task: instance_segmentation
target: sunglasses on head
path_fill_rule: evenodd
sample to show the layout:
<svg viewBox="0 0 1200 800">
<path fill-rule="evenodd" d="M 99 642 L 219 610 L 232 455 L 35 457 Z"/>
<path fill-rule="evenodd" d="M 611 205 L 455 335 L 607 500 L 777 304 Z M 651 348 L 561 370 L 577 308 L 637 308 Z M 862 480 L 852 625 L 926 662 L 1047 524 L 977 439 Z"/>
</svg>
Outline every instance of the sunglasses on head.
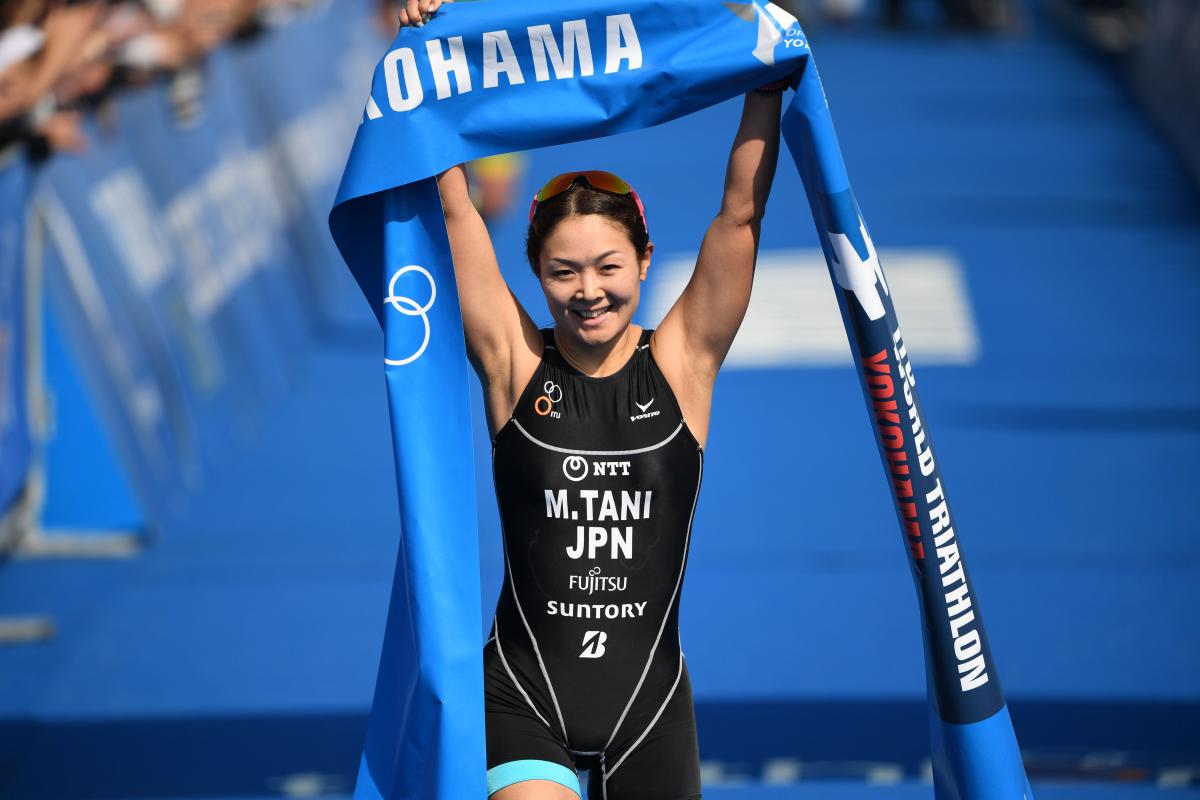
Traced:
<svg viewBox="0 0 1200 800">
<path fill-rule="evenodd" d="M 617 196 L 631 196 L 636 203 L 641 221 L 648 235 L 648 226 L 643 204 L 640 198 L 628 183 L 615 174 L 603 171 L 579 171 L 564 173 L 551 179 L 536 193 L 530 206 L 529 221 L 532 222 L 539 204 L 569 190 L 580 179 L 593 189 Z"/>
</svg>

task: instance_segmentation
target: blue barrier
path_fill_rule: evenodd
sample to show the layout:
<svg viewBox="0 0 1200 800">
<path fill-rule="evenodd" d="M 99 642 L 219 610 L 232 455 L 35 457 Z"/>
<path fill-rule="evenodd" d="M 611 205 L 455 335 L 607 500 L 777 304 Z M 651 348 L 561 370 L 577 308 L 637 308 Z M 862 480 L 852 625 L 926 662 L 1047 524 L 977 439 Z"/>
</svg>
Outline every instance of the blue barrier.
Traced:
<svg viewBox="0 0 1200 800">
<path fill-rule="evenodd" d="M 271 31 L 251 46 L 234 46 L 228 51 L 250 106 L 251 117 L 246 120 L 260 138 L 273 135 L 272 160 L 285 204 L 288 237 L 300 258 L 307 305 L 312 306 L 323 324 L 335 327 L 372 325 L 353 282 L 340 265 L 341 259 L 326 226 L 327 209 L 332 204 L 368 88 L 363 77 L 388 42 L 365 23 L 371 4 L 362 0 L 344 0 L 334 12 L 332 4 L 297 20 L 285 28 Z"/>
<path fill-rule="evenodd" d="M 109 269 L 113 261 L 106 250 L 102 227 L 93 216 L 75 214 L 74 219 L 61 198 L 50 189 L 39 196 L 39 212 L 46 226 L 48 243 L 44 256 L 47 288 L 56 310 L 56 319 L 70 345 L 74 361 L 119 450 L 135 490 L 152 517 L 165 518 L 185 500 L 189 469 L 197 465 L 186 434 L 179 428 L 166 399 L 162 382 L 174 366 L 146 350 L 154 345 L 143 339 L 149 323 L 144 309 L 138 309 L 119 270 Z M 62 198 L 76 199 L 87 195 L 66 195 Z"/>
<path fill-rule="evenodd" d="M 282 287 L 267 272 L 276 265 L 266 257 L 275 243 L 262 230 L 275 222 L 256 200 L 271 189 L 251 186 L 263 180 L 260 162 L 249 153 L 224 102 L 211 103 L 216 93 L 205 88 L 198 102 L 204 105 L 186 127 L 180 123 L 166 86 L 154 86 L 122 98 L 117 105 L 118 127 L 138 166 L 172 244 L 179 254 L 191 312 L 224 340 L 230 378 L 236 380 L 240 391 L 253 393 L 253 409 L 285 385 L 284 341 L 266 321 L 276 314 L 285 319 L 295 309 L 295 302 L 272 303 L 274 290 Z"/>
<path fill-rule="evenodd" d="M 270 405 L 292 386 L 316 337 L 331 324 L 369 323 L 323 223 L 323 212 L 334 192 L 341 160 L 324 152 L 324 142 L 336 140 L 345 149 L 360 112 L 365 82 L 355 98 L 346 86 L 358 60 L 374 60 L 374 33 L 365 24 L 367 0 L 355 0 L 353 14 L 325 7 L 249 42 L 215 50 L 195 71 L 178 76 L 173 86 L 160 83 L 123 91 L 104 120 L 86 124 L 92 145 L 84 156 L 52 158 L 40 175 L 39 211 L 47 226 L 47 282 L 71 353 L 149 521 L 164 524 L 188 514 L 188 500 L 253 437 Z"/>
<path fill-rule="evenodd" d="M 32 461 L 33 445 L 26 402 L 26 295 L 24 234 L 26 221 L 26 207 L 30 184 L 30 171 L 24 159 L 12 156 L 10 161 L 0 167 L 0 519 L 5 516 L 21 491 Z"/>
<path fill-rule="evenodd" d="M 125 284 L 131 312 L 145 316 L 143 342 L 153 341 L 178 368 L 183 385 L 175 390 L 194 425 L 206 429 L 205 443 L 195 445 L 223 448 L 229 443 L 211 440 L 222 438 L 222 420 L 236 428 L 248 426 L 253 412 L 236 371 L 244 346 L 226 326 L 217 299 L 224 286 L 208 282 L 221 277 L 204 261 L 195 241 L 174 235 L 163 206 L 155 199 L 146 164 L 133 153 L 146 151 L 141 141 L 101 130 L 95 132 L 92 148 L 85 159 L 56 159 L 46 170 L 45 185 L 60 197 L 71 219 L 87 229 L 84 240 L 88 250 L 118 284 Z M 161 91 L 154 90 L 131 97 L 118 108 L 123 118 L 133 109 L 154 108 L 166 102 Z M 169 132 L 151 127 L 149 135 L 160 134 L 170 143 Z M 199 236 L 194 228 L 187 233 Z"/>
</svg>

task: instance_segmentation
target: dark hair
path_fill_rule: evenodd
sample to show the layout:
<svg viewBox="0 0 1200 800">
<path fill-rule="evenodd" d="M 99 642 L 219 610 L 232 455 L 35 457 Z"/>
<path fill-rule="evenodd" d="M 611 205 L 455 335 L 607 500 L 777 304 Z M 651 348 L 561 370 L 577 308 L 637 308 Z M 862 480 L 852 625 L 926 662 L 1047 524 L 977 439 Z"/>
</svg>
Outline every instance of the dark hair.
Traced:
<svg viewBox="0 0 1200 800">
<path fill-rule="evenodd" d="M 633 245 L 639 259 L 645 256 L 649 243 L 649 237 L 636 202 L 631 195 L 621 196 L 593 189 L 581 176 L 567 190 L 538 204 L 534 217 L 529 226 L 526 241 L 527 258 L 533 271 L 537 274 L 540 256 L 545 240 L 562 221 L 568 217 L 593 214 L 602 216 L 617 224 L 625 231 Z"/>
</svg>

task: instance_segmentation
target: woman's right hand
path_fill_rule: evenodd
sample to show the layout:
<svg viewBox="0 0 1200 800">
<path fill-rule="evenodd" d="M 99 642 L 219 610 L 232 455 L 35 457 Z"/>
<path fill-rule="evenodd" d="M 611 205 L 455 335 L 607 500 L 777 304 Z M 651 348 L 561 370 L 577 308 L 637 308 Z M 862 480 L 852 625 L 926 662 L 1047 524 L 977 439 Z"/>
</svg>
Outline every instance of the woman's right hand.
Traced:
<svg viewBox="0 0 1200 800">
<path fill-rule="evenodd" d="M 421 27 L 444 3 L 453 2 L 453 0 L 403 0 L 399 5 L 398 19 L 400 27 Z"/>
</svg>

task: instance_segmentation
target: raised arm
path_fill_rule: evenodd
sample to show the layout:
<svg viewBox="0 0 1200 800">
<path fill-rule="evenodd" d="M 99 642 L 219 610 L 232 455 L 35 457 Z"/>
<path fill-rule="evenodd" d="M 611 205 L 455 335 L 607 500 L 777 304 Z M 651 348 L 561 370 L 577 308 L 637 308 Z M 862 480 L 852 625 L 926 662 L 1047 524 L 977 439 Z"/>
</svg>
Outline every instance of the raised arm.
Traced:
<svg viewBox="0 0 1200 800">
<path fill-rule="evenodd" d="M 541 354 L 540 336 L 535 325 L 508 288 L 500 271 L 488 230 L 469 195 L 466 170 L 461 164 L 437 176 L 458 289 L 468 354 L 484 386 L 490 422 L 495 426 L 504 422 L 536 366 Z"/>
<path fill-rule="evenodd" d="M 776 168 L 779 146 L 781 94 L 756 92 L 746 94 L 740 126 L 730 152 L 720 210 L 706 232 L 691 280 L 662 323 L 656 335 L 656 358 L 661 350 L 667 359 L 678 359 L 679 365 L 693 373 L 691 378 L 711 384 L 734 339 L 748 307 L 757 252 L 760 227 Z"/>
<path fill-rule="evenodd" d="M 508 288 L 500 271 L 488 229 L 471 199 L 466 171 L 461 163 L 437 176 L 457 285 L 468 355 L 482 383 L 489 426 L 493 433 L 506 421 L 541 358 L 542 347 L 539 333 L 535 325 Z M 454 0 L 380 0 L 380 13 L 386 15 L 389 8 L 396 13 L 399 27 L 421 27 L 444 4 Z"/>
</svg>

